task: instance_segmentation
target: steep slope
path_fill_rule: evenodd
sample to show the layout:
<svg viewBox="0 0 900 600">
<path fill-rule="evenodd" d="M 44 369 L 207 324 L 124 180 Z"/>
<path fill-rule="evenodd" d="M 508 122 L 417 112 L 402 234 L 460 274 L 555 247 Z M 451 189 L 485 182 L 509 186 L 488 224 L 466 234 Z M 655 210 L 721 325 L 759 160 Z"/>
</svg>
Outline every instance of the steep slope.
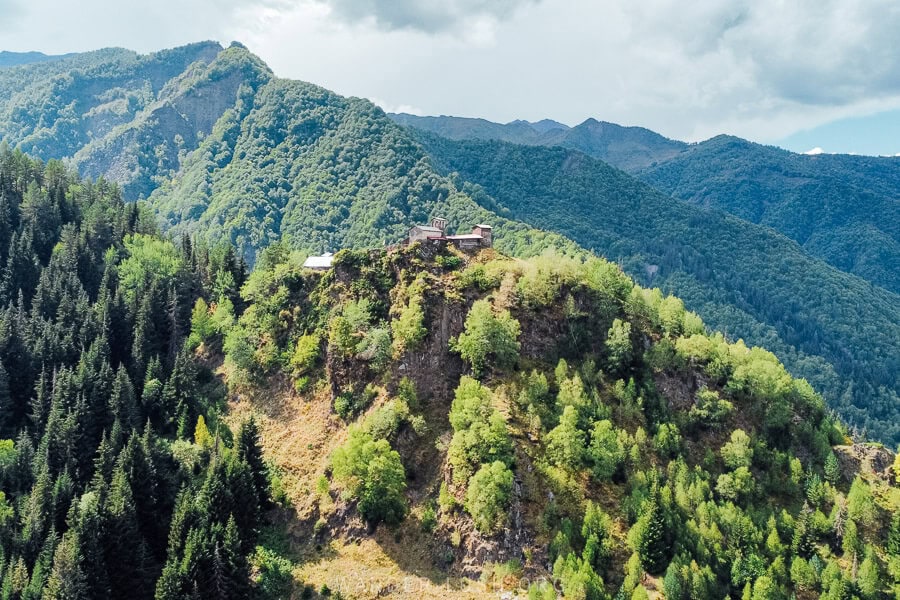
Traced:
<svg viewBox="0 0 900 600">
<path fill-rule="evenodd" d="M 194 62 L 212 60 L 222 48 L 217 43 L 205 42 L 143 56 L 123 49 L 108 49 L 75 55 L 62 60 L 8 68 L 0 72 L 0 136 L 28 153 L 44 159 L 70 157 L 92 140 L 106 135 L 116 127 L 129 122 L 142 110 L 154 101 L 165 85 Z"/>
<path fill-rule="evenodd" d="M 599 122 L 591 119 L 572 129 L 541 134 L 516 122 L 505 125 L 478 120 L 449 117 L 420 117 L 409 115 L 391 115 L 397 122 L 452 139 L 493 139 L 529 145 L 558 146 L 578 150 L 624 170 L 664 192 L 695 204 L 719 208 L 751 222 L 771 227 L 800 243 L 806 251 L 843 271 L 854 274 L 895 293 L 900 290 L 900 159 L 838 155 L 801 155 L 724 135 L 694 145 L 673 141 L 646 129 Z"/>
<path fill-rule="evenodd" d="M 528 147 L 495 142 L 456 142 L 433 136 L 422 138 L 438 165 L 448 172 L 457 172 L 459 179 L 481 186 L 483 193 L 467 188 L 472 197 L 501 205 L 511 218 L 561 233 L 589 249 L 617 261 L 641 283 L 661 286 L 679 295 L 713 327 L 774 350 L 795 374 L 808 378 L 850 422 L 893 444 L 900 440 L 900 385 L 896 377 L 900 355 L 900 297 L 808 257 L 797 244 L 778 234 L 714 210 L 699 208 L 670 198 L 599 161 L 561 148 Z"/>
<path fill-rule="evenodd" d="M 224 50 L 215 42 L 205 42 L 142 56 L 126 50 L 110 49 L 62 57 L 53 61 L 8 68 L 0 71 L 0 138 L 30 154 L 44 159 L 70 158 L 84 176 L 104 176 L 122 185 L 127 200 L 147 197 L 160 182 L 178 170 L 181 158 L 195 149 L 226 110 L 235 107 L 240 100 L 239 93 L 247 96 L 272 75 L 266 66 L 239 46 Z"/>
<path fill-rule="evenodd" d="M 550 121 L 550 125 L 541 125 L 544 121 L 532 124 L 524 121 L 516 121 L 506 124 L 499 124 L 484 120 L 445 116 L 435 117 L 400 114 L 390 114 L 391 118 L 402 125 L 428 131 L 450 139 L 458 140 L 469 139 L 496 140 L 528 145 L 558 146 L 578 150 L 626 171 L 637 171 L 676 156 L 687 148 L 688 144 L 666 138 L 650 130 L 639 127 L 626 127 L 612 123 L 598 121 L 591 118 L 572 128 Z"/>
<path fill-rule="evenodd" d="M 293 590 L 285 586 L 281 596 L 313 596 L 313 589 L 366 600 L 384 597 L 470 599 L 508 597 L 594 599 L 661 597 L 674 600 L 701 600 L 730 597 L 841 597 L 856 586 L 877 598 L 900 582 L 900 556 L 893 540 L 900 534 L 900 492 L 891 481 L 892 452 L 872 446 L 850 445 L 807 382 L 792 379 L 770 353 L 703 332 L 703 323 L 676 299 L 636 287 L 613 265 L 595 257 L 584 262 L 552 256 L 519 262 L 487 251 L 473 257 L 437 245 L 416 245 L 395 251 L 341 251 L 327 274 L 303 270 L 298 259 L 276 245 L 265 252 L 243 291 L 248 308 L 232 329 L 216 332 L 202 326 L 205 313 L 194 311 L 204 348 L 224 346 L 235 415 L 255 414 L 262 428 L 265 453 L 279 474 L 283 508 L 277 516 L 289 536 L 278 552 L 294 577 Z"/>
<path fill-rule="evenodd" d="M 673 285 L 710 321 L 730 332 L 772 346 L 796 373 L 804 373 L 855 426 L 868 426 L 884 439 L 895 439 L 897 425 L 885 426 L 896 410 L 896 379 L 890 375 L 897 356 L 894 330 L 896 296 L 867 291 L 856 279 L 840 280 L 765 228 L 744 227 L 726 220 L 736 237 L 720 239 L 698 234 L 687 225 L 711 222 L 720 229 L 711 212 L 655 196 L 645 202 L 647 190 L 620 172 L 595 172 L 582 183 L 574 179 L 559 197 L 531 215 L 517 197 L 542 196 L 546 174 L 517 163 L 489 186 L 477 172 L 470 176 L 490 190 L 489 194 L 467 185 L 468 174 L 454 179 L 436 171 L 426 149 L 367 100 L 344 98 L 310 84 L 276 79 L 260 61 L 239 44 L 224 50 L 215 43 L 203 43 L 145 56 L 114 49 L 73 56 L 60 61 L 7 68 L 0 72 L 0 133 L 12 143 L 39 154 L 70 157 L 84 173 L 105 175 L 123 185 L 127 199 L 150 195 L 152 206 L 174 234 L 191 233 L 206 241 L 228 240 L 251 263 L 260 249 L 281 238 L 308 252 L 386 245 L 400 240 L 409 225 L 443 213 L 456 228 L 487 220 L 497 227 L 497 248 L 514 256 L 531 256 L 551 246 L 569 254 L 579 252 L 576 244 L 545 228 L 569 233 L 578 242 L 626 261 L 627 268 L 646 282 Z M 592 152 L 645 163 L 655 152 L 687 154 L 682 145 L 643 130 L 589 121 L 571 130 L 553 123 L 511 123 L 509 128 L 539 136 L 562 136 Z M 544 163 L 541 153 L 534 158 L 561 179 L 583 173 L 581 155 L 564 155 L 571 168 Z M 608 203 L 600 214 L 586 209 L 583 199 L 626 198 L 619 211 Z M 715 256 L 718 242 L 734 250 L 732 261 Z M 733 277 L 733 262 L 745 263 L 747 277 Z M 831 296 L 822 297 L 817 276 L 828 282 Z M 671 231 L 690 231 L 689 242 L 672 238 Z M 618 230 L 605 229 L 598 215 L 612 223 L 622 219 Z M 766 247 L 784 253 L 776 267 Z"/>
<path fill-rule="evenodd" d="M 6 598 L 55 598 L 165 600 L 180 598 L 247 598 L 252 586 L 248 558 L 253 552 L 269 501 L 269 487 L 255 424 L 235 422 L 234 436 L 220 421 L 226 389 L 183 343 L 195 298 L 211 295 L 212 281 L 228 278 L 233 286 L 241 283 L 243 272 L 223 255 L 210 261 L 209 253 L 176 246 L 159 236 L 140 215 L 141 206 L 124 202 L 116 186 L 82 180 L 56 162 L 44 164 L 5 148 L 0 149 L 0 359 L 0 594 Z"/>
</svg>

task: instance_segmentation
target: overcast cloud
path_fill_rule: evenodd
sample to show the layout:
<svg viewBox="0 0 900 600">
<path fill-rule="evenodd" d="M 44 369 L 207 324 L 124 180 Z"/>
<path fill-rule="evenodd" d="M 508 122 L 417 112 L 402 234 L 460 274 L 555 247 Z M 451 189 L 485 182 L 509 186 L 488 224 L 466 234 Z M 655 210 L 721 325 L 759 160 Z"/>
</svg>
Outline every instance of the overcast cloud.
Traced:
<svg viewBox="0 0 900 600">
<path fill-rule="evenodd" d="M 318 0 L 333 8 L 334 17 L 355 23 L 369 21 L 382 29 L 412 29 L 432 33 L 458 30 L 463 27 L 483 19 L 499 21 L 508 18 L 522 5 L 537 3 L 540 0 Z"/>
<path fill-rule="evenodd" d="M 49 0 L 21 1 L 19 19 L 0 26 L 0 49 L 60 52 L 116 45 L 147 51 L 201 39 L 240 40 L 270 64 L 278 75 L 315 82 L 345 94 L 375 98 L 386 108 L 402 107 L 415 112 L 485 117 L 494 120 L 554 118 L 574 125 L 587 117 L 646 126 L 676 138 L 695 140 L 726 132 L 761 141 L 771 141 L 840 118 L 900 108 L 900 4 L 893 0 L 696 0 L 603 0 L 159 0 L 153 3 L 124 4 L 110 0 L 86 0 L 68 5 Z M 6 15 L 9 0 L 0 0 L 0 7 Z"/>
</svg>

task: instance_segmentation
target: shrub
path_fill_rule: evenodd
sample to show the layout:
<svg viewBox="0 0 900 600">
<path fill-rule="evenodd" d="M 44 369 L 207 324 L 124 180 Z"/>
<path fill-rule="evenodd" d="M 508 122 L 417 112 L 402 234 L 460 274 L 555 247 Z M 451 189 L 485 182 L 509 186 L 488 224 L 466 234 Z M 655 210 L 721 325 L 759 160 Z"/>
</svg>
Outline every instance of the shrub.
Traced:
<svg viewBox="0 0 900 600">
<path fill-rule="evenodd" d="M 410 413 L 409 408 L 405 401 L 401 399 L 393 399 L 388 402 L 379 408 L 366 419 L 364 427 L 371 434 L 374 439 L 392 439 L 402 424 L 410 418 Z"/>
<path fill-rule="evenodd" d="M 293 582 L 292 574 L 293 564 L 289 560 L 262 546 L 257 546 L 254 553 L 251 557 L 250 562 L 253 568 L 256 587 L 261 596 L 265 598 L 284 598 L 290 596 Z"/>
<path fill-rule="evenodd" d="M 466 509 L 472 517 L 476 527 L 481 532 L 490 534 L 498 530 L 503 524 L 513 488 L 513 473 L 502 461 L 496 461 L 490 464 L 484 464 L 471 479 L 466 497 Z"/>
<path fill-rule="evenodd" d="M 503 416 L 491 404 L 490 390 L 484 388 L 477 380 L 464 376 L 456 390 L 449 417 L 454 433 L 448 452 L 448 459 L 453 469 L 453 475 L 455 482 L 464 483 L 480 463 L 499 461 L 509 463 L 512 457 L 512 445 Z"/>
<path fill-rule="evenodd" d="M 588 452 L 592 464 L 595 477 L 602 480 L 609 479 L 621 465 L 625 457 L 625 450 L 619 439 L 617 430 L 609 420 L 602 420 L 595 423 Z"/>
<path fill-rule="evenodd" d="M 319 356 L 320 337 L 316 334 L 302 335 L 296 342 L 295 347 L 290 363 L 295 378 L 307 375 L 314 366 Z"/>
<path fill-rule="evenodd" d="M 362 359 L 371 362 L 375 368 L 380 370 L 387 364 L 391 357 L 391 338 L 390 333 L 386 327 L 375 327 L 366 332 L 357 347 L 357 356 Z"/>
<path fill-rule="evenodd" d="M 732 469 L 736 469 L 740 467 L 748 467 L 752 464 L 753 451 L 750 438 L 742 429 L 737 429 L 731 433 L 730 441 L 723 445 L 721 449 L 721 454 L 726 466 Z"/>
<path fill-rule="evenodd" d="M 191 320 L 191 332 L 188 339 L 189 346 L 193 349 L 206 342 L 216 333 L 216 328 L 208 306 L 203 298 L 198 298 L 193 308 Z"/>
<path fill-rule="evenodd" d="M 607 334 L 607 338 L 605 344 L 608 354 L 607 360 L 609 365 L 610 373 L 616 373 L 621 372 L 629 366 L 632 360 L 633 349 L 631 339 L 631 325 L 629 322 L 615 319 Z"/>
<path fill-rule="evenodd" d="M 547 455 L 553 463 L 571 471 L 577 470 L 581 465 L 585 450 L 586 436 L 578 427 L 578 411 L 571 405 L 565 407 L 559 425 L 547 434 Z"/>
<path fill-rule="evenodd" d="M 377 388 L 369 384 L 364 389 L 362 393 L 358 393 L 352 387 L 344 391 L 335 398 L 334 403 L 334 411 L 347 422 L 365 410 L 374 400 L 378 394 Z"/>
<path fill-rule="evenodd" d="M 474 374 L 480 374 L 487 365 L 488 358 L 492 357 L 496 366 L 501 368 L 509 366 L 517 361 L 520 345 L 518 338 L 520 331 L 519 323 L 505 310 L 496 315 L 491 305 L 487 300 L 479 300 L 474 303 L 466 319 L 464 332 L 455 340 L 451 340 L 451 348 L 470 364 Z"/>
<path fill-rule="evenodd" d="M 424 312 L 422 306 L 422 298 L 420 294 L 415 294 L 410 297 L 408 304 L 402 309 L 398 318 L 390 323 L 394 338 L 393 345 L 395 351 L 398 355 L 417 346 L 426 336 L 427 330 L 424 325 Z"/>
<path fill-rule="evenodd" d="M 399 455 L 386 440 L 375 440 L 366 432 L 354 427 L 350 432 L 350 436 L 346 443 L 334 451 L 332 462 L 334 479 L 344 488 L 349 497 L 357 499 L 360 513 L 366 521 L 375 524 L 382 522 L 394 524 L 402 520 L 406 513 L 406 500 L 404 494 L 406 487 L 405 472 Z"/>
</svg>

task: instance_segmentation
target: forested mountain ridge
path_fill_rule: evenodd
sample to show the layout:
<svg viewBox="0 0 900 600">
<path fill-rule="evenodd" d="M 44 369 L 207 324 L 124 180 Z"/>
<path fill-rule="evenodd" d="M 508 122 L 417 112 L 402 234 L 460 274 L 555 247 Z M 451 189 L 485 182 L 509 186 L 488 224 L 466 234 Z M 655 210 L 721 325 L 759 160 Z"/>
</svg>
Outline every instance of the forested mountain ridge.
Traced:
<svg viewBox="0 0 900 600">
<path fill-rule="evenodd" d="M 859 276 L 892 292 L 900 293 L 900 158 L 841 155 L 802 155 L 728 136 L 719 136 L 689 148 L 677 157 L 636 173 L 638 177 L 664 192 L 696 204 L 720 208 L 749 221 L 772 227 L 798 242 L 810 254 L 821 258 L 840 269 Z"/>
<path fill-rule="evenodd" d="M 201 351 L 223 347 L 228 376 L 239 399 L 233 410 L 258 414 L 266 454 L 280 475 L 286 512 L 277 516 L 289 533 L 295 594 L 325 593 L 358 598 L 496 598 L 503 590 L 539 600 L 665 597 L 672 600 L 709 600 L 726 597 L 864 599 L 896 594 L 900 576 L 900 492 L 895 477 L 900 464 L 878 445 L 846 446 L 845 432 L 805 381 L 792 379 L 771 353 L 714 335 L 676 298 L 635 286 L 616 266 L 599 258 L 571 259 L 551 254 L 522 262 L 486 250 L 474 256 L 441 244 L 419 244 L 394 250 L 341 251 L 327 274 L 302 269 L 302 256 L 277 243 L 265 250 L 241 292 L 247 310 L 229 327 L 212 326 L 217 310 L 199 302 L 192 319 L 192 338 Z"/>
<path fill-rule="evenodd" d="M 719 136 L 693 145 L 669 140 L 649 130 L 589 120 L 571 129 L 541 134 L 517 121 L 506 125 L 477 120 L 453 117 L 421 117 L 397 113 L 390 116 L 399 123 L 453 139 L 494 139 L 529 145 L 559 146 L 580 151 L 626 171 L 669 195 L 700 205 L 719 208 L 751 222 L 772 227 L 798 242 L 808 253 L 898 294 L 900 287 L 900 158 L 841 155 L 802 155 L 728 136 Z"/>
<path fill-rule="evenodd" d="M 464 188 L 473 198 L 501 206 L 503 215 L 565 235 L 587 249 L 617 261 L 640 283 L 657 286 L 680 296 L 713 327 L 775 351 L 794 373 L 808 378 L 851 423 L 868 427 L 875 436 L 895 443 L 900 437 L 897 425 L 900 408 L 900 384 L 896 376 L 900 354 L 900 297 L 807 256 L 797 244 L 778 234 L 715 210 L 698 208 L 663 195 L 602 162 L 563 148 L 530 147 L 499 142 L 453 141 L 423 133 L 422 138 L 437 166 L 476 187 Z"/>
<path fill-rule="evenodd" d="M 40 62 L 49 62 L 59 60 L 71 55 L 49 55 L 39 52 L 18 52 L 0 51 L 0 68 Z"/>
<path fill-rule="evenodd" d="M 173 234 L 188 233 L 207 244 L 226 239 L 251 263 L 261 249 L 280 238 L 307 252 L 381 246 L 401 240 L 408 226 L 442 213 L 456 228 L 487 220 L 495 226 L 498 250 L 519 257 L 535 255 L 552 246 L 564 254 L 579 253 L 578 243 L 621 260 L 628 272 L 643 282 L 677 292 L 709 322 L 731 334 L 772 348 L 796 374 L 806 375 L 851 424 L 893 444 L 899 437 L 896 362 L 897 296 L 869 290 L 858 280 L 841 278 L 768 229 L 725 219 L 714 211 L 668 200 L 623 173 L 604 168 L 580 154 L 565 155 L 565 169 L 539 147 L 533 157 L 547 172 L 501 164 L 517 152 L 499 151 L 498 162 L 487 156 L 484 165 L 518 174 L 514 178 L 463 169 L 448 167 L 436 144 L 423 144 L 367 100 L 343 97 L 308 83 L 275 78 L 261 61 L 237 43 L 225 50 L 215 43 L 202 43 L 145 56 L 114 49 L 0 71 L 0 135 L 30 151 L 68 156 L 84 173 L 102 174 L 122 184 L 126 200 L 149 194 L 149 204 Z M 539 136 L 566 135 L 587 150 L 643 161 L 656 151 L 685 153 L 683 146 L 645 130 L 589 121 L 571 130 L 551 122 L 510 124 Z M 712 238 L 721 241 L 743 265 L 740 278 Z M 734 236 L 705 236 L 703 225 L 730 231 Z M 12 72 L 26 83 L 21 92 L 12 85 Z M 780 262 L 773 264 L 770 248 L 777 248 Z M 684 239 L 673 239 L 673 230 L 685 232 Z M 821 294 L 822 280 L 831 293 Z M 521 210 L 528 205 L 544 212 Z"/>
<path fill-rule="evenodd" d="M 485 221 L 497 225 L 497 246 L 514 255 L 531 256 L 550 246 L 572 253 L 576 246 L 564 239 L 498 216 L 460 192 L 449 179 L 435 172 L 422 148 L 402 128 L 388 120 L 382 111 L 367 100 L 341 97 L 315 85 L 276 78 L 260 88 L 243 111 L 228 111 L 198 149 L 186 158 L 182 169 L 151 196 L 150 203 L 173 232 L 192 232 L 211 240 L 228 239 L 249 259 L 268 244 L 283 238 L 309 252 L 333 251 L 342 248 L 376 247 L 394 243 L 405 237 L 408 227 L 440 213 L 448 218 L 454 228 Z"/>
<path fill-rule="evenodd" d="M 198 139 L 210 133 L 212 126 L 226 109 L 236 105 L 240 86 L 253 87 L 271 74 L 266 66 L 235 49 L 224 50 L 217 43 L 204 42 L 142 56 L 123 49 L 108 49 L 63 57 L 58 60 L 0 69 L 0 138 L 34 156 L 44 159 L 71 159 L 84 175 L 95 177 L 102 175 L 122 185 L 127 199 L 146 198 L 161 180 L 178 170 L 180 157 L 196 148 Z M 235 64 L 243 59 L 254 64 Z"/>
</svg>

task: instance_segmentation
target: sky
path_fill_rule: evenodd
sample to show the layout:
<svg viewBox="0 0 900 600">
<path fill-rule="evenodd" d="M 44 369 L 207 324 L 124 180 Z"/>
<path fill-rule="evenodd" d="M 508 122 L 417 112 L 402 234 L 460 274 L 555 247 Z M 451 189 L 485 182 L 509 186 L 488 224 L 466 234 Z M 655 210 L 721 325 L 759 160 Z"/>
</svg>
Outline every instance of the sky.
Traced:
<svg viewBox="0 0 900 600">
<path fill-rule="evenodd" d="M 59 53 L 117 46 L 147 52 L 205 39 L 241 41 L 270 65 L 278 76 L 311 81 L 345 95 L 368 97 L 389 111 L 481 117 L 495 121 L 555 119 L 573 126 L 589 117 L 629 125 L 641 125 L 676 139 L 698 141 L 723 132 L 796 150 L 894 155 L 900 151 L 900 2 L 893 0 L 499 0 L 160 0 L 132 3 L 110 0 L 82 0 L 68 4 L 54 0 L 0 0 L 0 49 Z"/>
</svg>

